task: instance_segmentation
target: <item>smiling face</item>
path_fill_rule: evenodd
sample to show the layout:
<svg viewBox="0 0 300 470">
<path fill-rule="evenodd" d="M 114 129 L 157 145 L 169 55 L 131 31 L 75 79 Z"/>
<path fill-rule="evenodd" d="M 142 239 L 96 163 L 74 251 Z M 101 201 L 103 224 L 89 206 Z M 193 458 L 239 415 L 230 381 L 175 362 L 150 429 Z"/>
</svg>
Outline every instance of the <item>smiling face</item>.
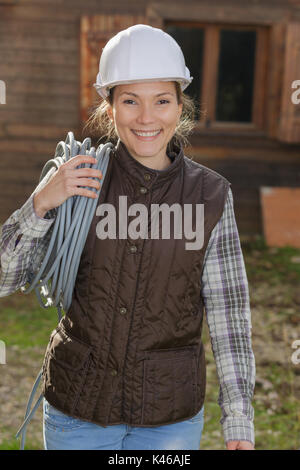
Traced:
<svg viewBox="0 0 300 470">
<path fill-rule="evenodd" d="M 177 103 L 176 87 L 174 82 L 142 82 L 138 83 L 117 85 L 115 88 L 113 98 L 113 105 L 108 107 L 108 116 L 113 120 L 116 131 L 120 139 L 126 146 L 131 155 L 144 165 L 154 169 L 163 169 L 169 165 L 170 161 L 166 154 L 167 145 L 173 136 L 182 111 L 182 104 Z"/>
</svg>

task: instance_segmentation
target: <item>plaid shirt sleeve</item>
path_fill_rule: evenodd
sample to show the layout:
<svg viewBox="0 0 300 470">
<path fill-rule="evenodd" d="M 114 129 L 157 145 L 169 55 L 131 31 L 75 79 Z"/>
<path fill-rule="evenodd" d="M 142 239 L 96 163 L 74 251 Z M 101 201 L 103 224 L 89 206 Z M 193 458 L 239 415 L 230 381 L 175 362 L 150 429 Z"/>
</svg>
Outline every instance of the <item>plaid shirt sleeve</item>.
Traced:
<svg viewBox="0 0 300 470">
<path fill-rule="evenodd" d="M 230 187 L 222 216 L 212 232 L 205 255 L 202 279 L 202 297 L 204 302 L 211 343 L 220 385 L 218 403 L 221 409 L 222 415 L 220 422 L 222 426 L 225 443 L 232 440 L 243 440 L 250 441 L 254 446 L 254 410 L 251 403 L 253 397 L 255 382 L 255 360 L 251 343 L 251 334 L 252 328 L 248 284 L 247 276 L 235 216 L 232 191 Z"/>
<path fill-rule="evenodd" d="M 8 296 L 16 291 L 21 287 L 31 280 L 32 273 L 36 272 L 46 252 L 50 239 L 57 209 L 55 208 L 47 212 L 44 218 L 40 218 L 35 212 L 33 202 L 33 198 L 37 188 L 41 188 L 48 180 L 52 173 L 48 173 L 21 208 L 17 209 L 6 221 L 1 227 L 0 240 L 0 297 Z"/>
</svg>

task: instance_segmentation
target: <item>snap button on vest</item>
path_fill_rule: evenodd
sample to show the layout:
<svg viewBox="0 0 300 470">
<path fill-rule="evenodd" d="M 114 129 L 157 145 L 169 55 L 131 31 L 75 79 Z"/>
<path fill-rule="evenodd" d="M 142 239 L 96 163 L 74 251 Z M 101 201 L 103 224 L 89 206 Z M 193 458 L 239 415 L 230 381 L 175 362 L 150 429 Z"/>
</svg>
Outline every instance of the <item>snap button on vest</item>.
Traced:
<svg viewBox="0 0 300 470">
<path fill-rule="evenodd" d="M 140 187 L 140 193 L 145 194 L 146 194 L 148 190 L 147 189 L 146 187 Z"/>
<path fill-rule="evenodd" d="M 125 314 L 127 313 L 127 308 L 123 307 L 121 307 L 120 310 L 120 314 L 124 315 Z"/>
<path fill-rule="evenodd" d="M 133 246 L 130 246 L 130 251 L 131 253 L 135 253 L 137 251 L 137 247 L 135 245 L 131 245 Z"/>
<path fill-rule="evenodd" d="M 111 375 L 114 376 L 116 376 L 118 373 L 116 369 L 112 369 L 111 371 Z"/>
<path fill-rule="evenodd" d="M 151 175 L 149 173 L 145 173 L 144 175 L 144 179 L 147 181 L 149 181 L 151 179 Z"/>
</svg>

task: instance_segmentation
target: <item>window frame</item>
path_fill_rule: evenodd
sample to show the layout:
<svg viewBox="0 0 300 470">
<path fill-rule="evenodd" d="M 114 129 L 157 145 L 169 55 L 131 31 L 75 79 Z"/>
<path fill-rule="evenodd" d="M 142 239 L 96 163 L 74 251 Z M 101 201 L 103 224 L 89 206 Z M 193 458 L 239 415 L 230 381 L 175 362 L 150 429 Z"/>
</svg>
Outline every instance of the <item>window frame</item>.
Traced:
<svg viewBox="0 0 300 470">
<path fill-rule="evenodd" d="M 251 141 L 252 145 L 273 145 L 275 140 L 283 142 L 300 143 L 298 117 L 290 98 L 290 77 L 299 78 L 299 63 L 294 64 L 294 43 L 300 46 L 299 28 L 300 24 L 300 14 L 291 5 L 287 4 L 270 8 L 262 5 L 258 10 L 256 5 L 249 4 L 245 5 L 235 4 L 234 7 L 228 3 L 221 6 L 208 0 L 200 3 L 193 1 L 190 7 L 186 3 L 149 3 L 142 15 L 105 14 L 82 17 L 80 37 L 81 49 L 81 70 L 80 117 L 83 121 L 89 113 L 89 108 L 94 100 L 98 96 L 92 86 L 97 72 L 99 60 L 99 50 L 114 32 L 134 24 L 141 23 L 164 29 L 164 21 L 200 22 L 205 25 L 236 26 L 260 27 L 269 31 L 269 35 L 264 37 L 264 48 L 260 47 L 258 51 L 261 55 L 259 62 L 264 64 L 265 68 L 255 67 L 260 72 L 265 71 L 265 86 L 256 88 L 261 95 L 261 99 L 257 98 L 258 108 L 254 108 L 255 123 L 222 123 L 216 122 L 212 127 L 206 127 L 198 121 L 195 129 L 191 138 L 194 145 L 204 144 L 203 138 L 207 136 L 206 142 L 223 142 L 228 138 L 242 142 L 246 139 L 256 137 Z M 217 141 L 214 137 L 221 137 Z"/>
<path fill-rule="evenodd" d="M 266 142 L 265 137 L 271 145 L 272 138 L 278 140 L 282 106 L 281 99 L 283 85 L 284 71 L 283 67 L 285 54 L 286 28 L 292 15 L 300 21 L 300 15 L 295 14 L 294 8 L 289 4 L 275 5 L 271 8 L 263 3 L 258 9 L 256 4 L 247 3 L 247 6 L 235 3 L 234 6 L 230 3 L 220 5 L 209 1 L 204 1 L 200 3 L 190 2 L 184 4 L 178 3 L 169 4 L 153 1 L 147 5 L 146 10 L 148 21 L 153 27 L 164 29 L 164 21 L 198 21 L 206 24 L 220 22 L 232 25 L 245 25 L 245 19 L 248 26 L 260 26 L 269 28 L 269 43 L 266 50 L 269 54 L 267 76 L 267 85 L 264 89 L 266 107 L 264 111 L 265 119 L 265 127 L 259 130 L 248 124 L 247 128 L 242 124 L 228 127 L 226 126 L 209 128 L 198 125 L 193 133 L 193 143 L 203 142 L 205 136 L 213 139 L 217 136 L 237 138 L 257 138 L 253 142 Z"/>
<path fill-rule="evenodd" d="M 234 131 L 263 132 L 266 127 L 266 117 L 264 111 L 266 108 L 266 88 L 268 81 L 268 57 L 269 29 L 265 26 L 243 24 L 219 23 L 209 23 L 196 21 L 166 20 L 163 26 L 179 26 L 203 29 L 204 37 L 203 63 L 200 96 L 200 118 L 197 122 L 195 129 L 197 131 Z M 225 29 L 229 30 L 244 31 L 250 30 L 256 32 L 256 43 L 252 105 L 252 122 L 216 121 L 215 117 L 217 93 L 218 65 L 220 49 L 220 31 Z"/>
</svg>

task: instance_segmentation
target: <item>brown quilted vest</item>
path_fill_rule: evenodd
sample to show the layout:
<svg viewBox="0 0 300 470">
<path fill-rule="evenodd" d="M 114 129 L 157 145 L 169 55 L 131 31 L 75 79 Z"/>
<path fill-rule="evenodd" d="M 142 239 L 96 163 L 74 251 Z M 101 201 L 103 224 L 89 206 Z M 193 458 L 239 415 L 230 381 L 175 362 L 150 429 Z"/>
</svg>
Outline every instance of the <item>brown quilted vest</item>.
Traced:
<svg viewBox="0 0 300 470">
<path fill-rule="evenodd" d="M 173 163 L 162 171 L 151 169 L 141 164 L 132 157 L 120 140 L 111 157 L 97 206 L 104 203 L 114 204 L 117 216 L 117 238 L 100 239 L 96 234 L 97 223 L 104 218 L 95 212 L 81 258 L 70 308 L 50 337 L 43 364 L 43 394 L 52 405 L 66 414 L 104 426 L 123 423 L 134 426 L 149 427 L 173 423 L 190 418 L 199 412 L 204 402 L 206 379 L 205 355 L 201 338 L 204 306 L 201 294 L 201 281 L 204 257 L 211 232 L 221 217 L 230 184 L 226 179 L 214 171 L 187 158 L 182 149 L 173 144 L 172 151 L 168 154 Z M 152 239 L 149 227 L 149 238 L 118 238 L 119 196 L 127 196 L 127 205 L 141 203 L 148 207 L 150 228 L 151 204 L 204 204 L 204 244 L 199 250 L 185 250 L 185 237 L 176 240 L 171 234 L 170 239 Z"/>
</svg>

